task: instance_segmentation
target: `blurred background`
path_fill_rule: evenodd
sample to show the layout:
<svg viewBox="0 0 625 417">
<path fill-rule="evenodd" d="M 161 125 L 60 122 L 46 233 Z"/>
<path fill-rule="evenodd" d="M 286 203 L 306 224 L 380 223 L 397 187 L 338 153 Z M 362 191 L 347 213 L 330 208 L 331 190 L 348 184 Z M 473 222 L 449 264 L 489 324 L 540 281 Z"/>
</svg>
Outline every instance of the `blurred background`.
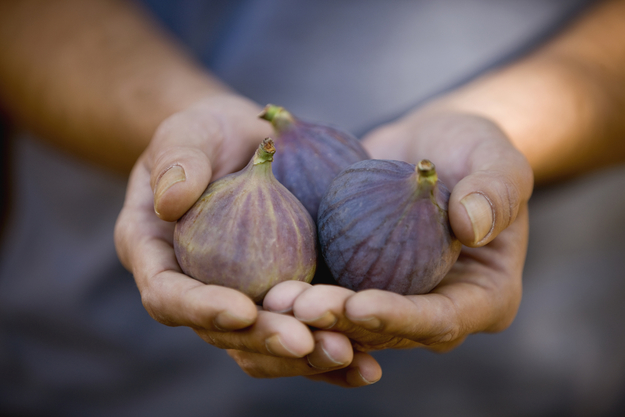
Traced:
<svg viewBox="0 0 625 417">
<path fill-rule="evenodd" d="M 0 415 L 124 416 L 308 416 L 352 414 L 362 416 L 625 416 L 625 221 L 625 165 L 597 171 L 568 181 L 537 188 L 530 204 L 530 243 L 524 277 L 524 298 L 514 324 L 502 333 L 472 335 L 460 348 L 443 355 L 418 350 L 375 353 L 385 372 L 381 380 L 372 386 L 350 390 L 297 378 L 258 381 L 245 375 L 225 352 L 205 344 L 189 328 L 168 328 L 153 321 L 144 310 L 132 277 L 118 262 L 113 243 L 113 226 L 124 199 L 125 179 L 51 147 L 29 133 L 5 122 L 2 135 L 4 225 L 0 250 Z M 287 107 L 297 116 L 336 124 L 359 135 L 496 66 L 520 56 L 555 34 L 590 2 L 563 0 L 339 1 L 168 1 L 144 0 L 145 9 L 217 75 L 241 93 L 262 104 L 270 102 Z"/>
</svg>

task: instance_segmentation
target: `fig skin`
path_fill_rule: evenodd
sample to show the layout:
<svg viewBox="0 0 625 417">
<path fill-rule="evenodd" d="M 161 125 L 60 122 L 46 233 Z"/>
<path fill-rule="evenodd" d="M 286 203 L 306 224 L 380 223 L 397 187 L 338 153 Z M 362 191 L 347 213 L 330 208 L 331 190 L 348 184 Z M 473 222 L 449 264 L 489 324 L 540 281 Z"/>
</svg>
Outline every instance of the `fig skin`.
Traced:
<svg viewBox="0 0 625 417">
<path fill-rule="evenodd" d="M 283 108 L 279 106 L 268 104 L 258 117 L 271 122 L 276 133 L 275 142 L 281 150 L 281 157 L 274 162 L 273 171 L 276 178 L 299 199 L 316 223 L 320 201 L 331 182 L 341 171 L 356 162 L 370 158 L 367 152 L 361 145 L 358 139 L 349 133 L 335 127 L 319 123 L 300 120 Z"/>
<path fill-rule="evenodd" d="M 352 165 L 336 177 L 321 202 L 318 221 L 318 230 L 322 254 L 338 284 L 357 291 L 372 288 L 383 289 L 402 294 L 422 294 L 431 291 L 444 277 L 458 258 L 462 246 L 452 233 L 447 212 L 450 192 L 437 178 L 434 166 L 430 161 L 423 160 L 416 166 L 400 161 L 378 160 L 367 160 Z"/>
<path fill-rule="evenodd" d="M 313 220 L 297 198 L 275 179 L 271 166 L 275 150 L 272 140 L 268 138 L 260 145 L 251 161 L 244 169 L 212 182 L 198 200 L 176 224 L 174 234 L 174 249 L 179 265 L 185 274 L 207 284 L 220 285 L 236 289 L 246 294 L 257 303 L 261 302 L 268 290 L 279 282 L 290 280 L 311 281 L 315 273 L 317 257 L 316 230 Z"/>
</svg>

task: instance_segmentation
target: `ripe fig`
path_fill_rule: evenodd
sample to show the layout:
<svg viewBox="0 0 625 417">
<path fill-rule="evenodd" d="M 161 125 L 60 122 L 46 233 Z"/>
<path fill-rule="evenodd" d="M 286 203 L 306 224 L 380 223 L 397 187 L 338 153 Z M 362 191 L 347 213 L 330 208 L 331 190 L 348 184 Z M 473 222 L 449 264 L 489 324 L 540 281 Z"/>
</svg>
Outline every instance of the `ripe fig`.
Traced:
<svg viewBox="0 0 625 417">
<path fill-rule="evenodd" d="M 449 223 L 447 210 L 450 192 L 437 178 L 434 164 L 424 159 L 416 166 L 404 162 L 383 160 L 366 160 L 352 165 L 336 177 L 321 202 L 318 220 L 318 230 L 322 253 L 330 270 L 339 284 L 354 290 L 373 288 L 383 289 L 403 294 L 420 294 L 429 292 L 441 281 L 458 258 L 461 245 L 453 234 Z"/>
<path fill-rule="evenodd" d="M 282 107 L 268 104 L 262 112 L 259 117 L 272 123 L 276 134 L 276 143 L 281 150 L 281 156 L 273 165 L 273 171 L 277 179 L 299 199 L 316 222 L 321 199 L 333 179 L 344 169 L 356 162 L 370 158 L 367 153 L 356 138 L 350 134 L 337 128 L 318 123 L 309 122 L 298 119 Z"/>
<path fill-rule="evenodd" d="M 174 249 L 179 264 L 185 274 L 205 283 L 225 286 L 236 289 L 246 294 L 259 304 L 269 289 L 278 283 L 287 280 L 311 281 L 315 273 L 317 253 L 315 224 L 301 203 L 283 186 L 275 178 L 271 169 L 275 148 L 272 140 L 268 138 L 263 141 L 246 167 L 240 171 L 226 176 L 211 183 L 199 199 L 176 224 L 174 235 Z"/>
</svg>

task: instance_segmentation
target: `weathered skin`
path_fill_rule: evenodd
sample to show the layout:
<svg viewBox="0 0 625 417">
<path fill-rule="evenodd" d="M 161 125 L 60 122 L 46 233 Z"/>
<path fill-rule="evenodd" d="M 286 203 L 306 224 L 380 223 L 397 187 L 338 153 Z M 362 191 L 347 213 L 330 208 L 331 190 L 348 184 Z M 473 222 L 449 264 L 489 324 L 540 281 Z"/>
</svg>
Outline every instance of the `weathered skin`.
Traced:
<svg viewBox="0 0 625 417">
<path fill-rule="evenodd" d="M 322 252 L 329 267 L 338 283 L 354 290 L 373 288 L 383 289 L 403 294 L 420 294 L 429 292 L 441 281 L 458 257 L 462 244 L 453 236 L 448 220 L 447 209 L 450 192 L 437 179 L 433 164 L 424 160 L 419 164 L 426 170 L 415 169 L 414 165 L 398 161 L 368 160 L 354 164 L 340 174 L 332 183 L 320 206 L 318 221 L 318 229 Z"/>
<path fill-rule="evenodd" d="M 295 196 L 277 181 L 270 170 L 274 150 L 272 140 L 265 140 L 250 163 L 242 170 L 211 183 L 197 202 L 176 224 L 174 235 L 174 251 L 184 273 L 207 284 L 215 284 L 229 287 L 242 291 L 259 304 L 269 289 L 278 283 L 287 280 L 311 281 L 316 267 L 316 229 L 311 217 Z"/>
<path fill-rule="evenodd" d="M 344 169 L 353 163 L 370 158 L 357 139 L 350 134 L 334 127 L 300 120 L 294 117 L 282 107 L 271 105 L 267 105 L 260 117 L 271 122 L 276 132 L 276 143 L 281 151 L 281 157 L 273 163 L 273 172 L 277 179 L 302 202 L 312 217 L 316 222 L 319 205 L 332 180 Z"/>
</svg>

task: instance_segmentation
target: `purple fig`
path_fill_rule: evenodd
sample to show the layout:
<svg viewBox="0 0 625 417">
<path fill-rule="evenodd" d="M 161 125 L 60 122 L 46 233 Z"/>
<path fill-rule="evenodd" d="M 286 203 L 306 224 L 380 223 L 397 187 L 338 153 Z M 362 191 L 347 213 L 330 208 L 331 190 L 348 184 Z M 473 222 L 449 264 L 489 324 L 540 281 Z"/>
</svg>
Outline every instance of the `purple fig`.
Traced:
<svg viewBox="0 0 625 417">
<path fill-rule="evenodd" d="M 322 253 L 330 270 L 339 284 L 354 290 L 373 288 L 383 289 L 403 294 L 420 294 L 429 292 L 442 280 L 459 256 L 461 244 L 453 235 L 448 218 L 449 191 L 437 178 L 434 164 L 424 159 L 416 166 L 401 161 L 367 160 L 352 165 L 335 178 L 321 202 L 318 220 L 318 230 Z"/>
<path fill-rule="evenodd" d="M 230 287 L 245 293 L 257 303 L 261 302 L 268 290 L 279 282 L 290 280 L 311 281 L 315 271 L 317 254 L 315 223 L 299 201 L 275 179 L 271 169 L 275 149 L 272 140 L 268 138 L 262 142 L 247 166 L 240 171 L 226 176 L 211 183 L 201 197 L 176 224 L 174 235 L 174 249 L 178 262 L 184 273 L 202 282 Z"/>
<path fill-rule="evenodd" d="M 337 128 L 318 123 L 303 121 L 295 117 L 282 107 L 268 104 L 259 116 L 272 123 L 276 133 L 276 143 L 281 150 L 281 158 L 273 164 L 273 171 L 277 179 L 299 199 L 316 222 L 321 199 L 333 179 L 344 169 L 356 162 L 370 158 L 367 153 L 356 138 L 350 134 Z"/>
</svg>

